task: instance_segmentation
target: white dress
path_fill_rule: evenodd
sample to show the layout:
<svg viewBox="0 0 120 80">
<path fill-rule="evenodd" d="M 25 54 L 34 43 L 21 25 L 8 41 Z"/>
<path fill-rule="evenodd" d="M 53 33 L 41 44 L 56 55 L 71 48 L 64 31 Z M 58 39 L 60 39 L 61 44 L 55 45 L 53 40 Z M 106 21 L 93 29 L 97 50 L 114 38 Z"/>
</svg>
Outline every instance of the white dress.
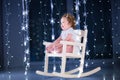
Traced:
<svg viewBox="0 0 120 80">
<path fill-rule="evenodd" d="M 72 34 L 72 38 L 75 42 L 76 40 L 77 35 L 74 33 L 74 29 L 72 28 L 70 28 L 66 30 L 61 32 L 61 37 L 63 41 L 67 36 L 68 34 Z"/>
<path fill-rule="evenodd" d="M 70 28 L 66 30 L 61 32 L 61 37 L 63 41 L 67 36 L 68 34 L 72 34 L 72 39 L 76 42 L 78 42 L 77 38 L 77 34 L 75 33 L 73 28 Z M 79 52 L 79 47 L 77 45 L 75 49 L 75 54 L 78 54 Z"/>
</svg>

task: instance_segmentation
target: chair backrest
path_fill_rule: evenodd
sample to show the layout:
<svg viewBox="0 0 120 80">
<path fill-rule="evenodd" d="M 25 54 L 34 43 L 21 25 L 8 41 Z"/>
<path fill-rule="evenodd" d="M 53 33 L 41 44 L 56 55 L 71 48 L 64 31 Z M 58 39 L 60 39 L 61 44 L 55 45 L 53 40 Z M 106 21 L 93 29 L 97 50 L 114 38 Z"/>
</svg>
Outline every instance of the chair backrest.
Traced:
<svg viewBox="0 0 120 80">
<path fill-rule="evenodd" d="M 80 58 L 81 58 L 80 61 L 79 76 L 83 71 L 84 65 L 85 53 L 87 40 L 87 36 L 88 30 L 75 30 L 75 32 L 78 36 L 78 38 L 77 38 L 80 44 L 79 47 L 78 51 L 79 50 L 77 54 L 79 54 Z M 74 52 L 75 54 L 77 53 L 75 52 Z M 74 46 L 74 48 L 73 51 L 75 48 Z"/>
<path fill-rule="evenodd" d="M 78 36 L 78 40 L 82 43 L 85 43 L 81 41 L 85 41 L 87 38 L 87 32 L 89 31 L 85 30 L 74 30 L 75 34 L 79 35 Z"/>
<path fill-rule="evenodd" d="M 74 31 L 77 36 L 77 38 L 76 38 L 79 43 L 80 43 L 79 50 L 79 52 L 76 47 L 74 47 L 74 51 L 73 51 L 76 55 L 76 51 L 78 55 L 79 53 L 84 54 L 85 54 L 86 44 L 87 40 L 87 36 L 88 30 L 76 30 Z"/>
</svg>

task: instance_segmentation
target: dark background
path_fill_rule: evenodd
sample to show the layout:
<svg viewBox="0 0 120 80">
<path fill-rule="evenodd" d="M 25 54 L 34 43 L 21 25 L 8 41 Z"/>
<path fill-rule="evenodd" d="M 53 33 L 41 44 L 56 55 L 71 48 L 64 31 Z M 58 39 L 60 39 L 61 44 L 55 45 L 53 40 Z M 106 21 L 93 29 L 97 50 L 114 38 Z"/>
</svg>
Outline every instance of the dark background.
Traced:
<svg viewBox="0 0 120 80">
<path fill-rule="evenodd" d="M 89 31 L 88 35 L 88 39 L 87 50 L 89 51 L 89 55 L 86 55 L 87 59 L 101 59 L 106 58 L 115 59 L 119 59 L 120 57 L 120 35 L 119 31 L 120 29 L 120 1 L 118 0 L 87 0 L 87 5 L 86 3 L 87 11 L 87 19 L 88 31 Z M 8 57 L 9 57 L 13 56 L 10 59 L 10 67 L 23 67 L 24 50 L 24 47 L 22 46 L 23 42 L 22 43 L 23 38 L 20 33 L 21 29 L 22 19 L 22 4 L 21 0 L 0 0 L 0 45 L 0 66 L 4 66 L 4 69 L 7 65 Z M 39 3 L 36 2 L 39 0 L 31 0 L 29 7 L 29 16 L 30 20 L 29 24 L 30 38 L 31 38 L 30 43 L 30 56 L 31 62 L 36 61 L 42 61 L 44 58 L 44 47 L 42 44 L 43 40 L 49 41 L 53 41 L 51 39 L 51 33 L 50 14 L 51 14 L 50 9 L 50 2 L 47 0 L 43 0 L 41 6 L 39 1 Z M 55 28 L 55 37 L 56 39 L 59 35 L 61 30 L 60 31 L 59 23 L 57 23 L 62 15 L 66 12 L 70 12 L 74 14 L 76 16 L 74 12 L 74 0 L 73 1 L 65 0 L 53 0 L 53 3 L 55 3 L 54 7 L 53 16 L 55 19 L 54 30 Z M 7 41 L 6 36 L 6 29 L 8 25 L 9 27 L 9 45 L 5 45 L 6 41 Z M 8 46 L 11 46 L 10 47 L 8 52 Z M 81 9 L 83 5 L 81 2 Z M 81 23 L 81 28 L 83 25 L 81 21 Z M 9 52 L 9 55 L 6 53 Z M 71 7 L 73 8 L 71 11 Z M 82 12 L 80 12 L 81 16 Z M 70 3 L 69 5 L 67 4 Z M 46 4 L 45 6 L 43 5 Z"/>
<path fill-rule="evenodd" d="M 0 70 L 3 68 L 4 59 L 3 56 L 3 28 L 2 25 L 3 27 L 2 22 L 2 13 L 1 12 L 3 11 L 2 8 L 2 1 L 0 0 Z"/>
<path fill-rule="evenodd" d="M 31 0 L 29 7 L 30 13 L 29 11 L 30 21 L 30 25 L 29 25 L 31 41 L 30 42 L 30 49 L 31 61 L 37 61 L 44 60 L 44 50 L 43 41 L 52 41 L 51 34 L 52 36 L 52 25 L 50 24 L 51 14 L 53 15 L 54 20 L 55 18 L 55 23 L 53 26 L 53 27 L 55 31 L 53 34 L 55 35 L 55 40 L 59 35 L 61 30 L 58 22 L 59 22 L 62 15 L 68 11 L 69 12 L 75 16 L 77 18 L 76 12 L 75 8 L 76 2 L 75 0 L 68 1 L 62 0 L 56 1 L 58 0 L 53 0 L 53 6 L 54 4 L 53 13 L 52 13 L 51 12 L 50 1 L 38 0 Z M 83 4 L 83 0 L 79 0 L 80 2 L 79 10 L 80 20 L 80 29 L 83 29 L 84 25 L 85 19 L 83 15 L 85 11 L 84 10 L 85 7 L 83 6 L 87 6 L 86 7 L 87 16 L 86 21 L 88 29 L 88 38 L 87 51 L 89 51 L 89 55 L 87 55 L 87 58 L 92 59 L 96 59 L 101 58 L 99 59 L 112 58 L 113 56 L 112 37 L 112 27 L 111 8 L 111 4 L 110 0 L 87 0 L 87 4 L 85 5 Z"/>
</svg>

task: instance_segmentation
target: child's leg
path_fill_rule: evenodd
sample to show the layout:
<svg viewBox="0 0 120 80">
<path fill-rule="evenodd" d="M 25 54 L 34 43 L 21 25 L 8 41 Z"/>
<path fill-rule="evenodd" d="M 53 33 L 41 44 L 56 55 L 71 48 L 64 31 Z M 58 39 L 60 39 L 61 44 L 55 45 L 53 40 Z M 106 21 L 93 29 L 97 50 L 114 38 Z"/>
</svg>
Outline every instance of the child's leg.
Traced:
<svg viewBox="0 0 120 80">
<path fill-rule="evenodd" d="M 59 43 L 55 45 L 55 50 L 57 53 L 61 53 L 62 51 L 62 44 Z"/>
<path fill-rule="evenodd" d="M 73 46 L 67 45 L 66 52 L 68 53 L 72 53 L 73 51 Z"/>
<path fill-rule="evenodd" d="M 50 53 L 54 50 L 54 46 L 52 45 L 50 45 L 46 47 L 46 51 L 49 53 Z"/>
<path fill-rule="evenodd" d="M 56 52 L 61 53 L 63 48 L 62 44 L 57 44 L 55 47 Z M 67 45 L 66 52 L 68 53 L 72 53 L 73 51 L 73 46 L 69 45 Z"/>
<path fill-rule="evenodd" d="M 62 44 L 58 43 L 59 44 L 49 45 L 50 46 L 46 47 L 46 51 L 50 53 L 53 53 L 54 51 L 58 53 L 61 53 L 62 51 Z"/>
<path fill-rule="evenodd" d="M 59 44 L 58 42 L 58 44 L 50 46 L 49 46 L 46 48 L 47 52 L 52 53 L 54 51 L 58 53 L 61 53 L 62 51 L 62 46 L 63 48 L 62 44 Z M 72 53 L 73 51 L 73 46 L 67 45 L 66 52 L 68 53 Z"/>
</svg>

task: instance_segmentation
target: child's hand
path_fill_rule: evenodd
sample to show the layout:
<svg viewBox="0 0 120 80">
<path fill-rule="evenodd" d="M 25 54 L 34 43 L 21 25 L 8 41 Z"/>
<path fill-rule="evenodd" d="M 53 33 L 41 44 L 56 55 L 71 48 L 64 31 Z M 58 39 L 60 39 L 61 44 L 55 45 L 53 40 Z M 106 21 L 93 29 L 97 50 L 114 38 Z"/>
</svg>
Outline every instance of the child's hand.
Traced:
<svg viewBox="0 0 120 80">
<path fill-rule="evenodd" d="M 54 46 L 55 45 L 51 44 L 50 45 L 46 47 L 46 51 L 49 52 L 53 51 L 54 47 Z"/>
</svg>

